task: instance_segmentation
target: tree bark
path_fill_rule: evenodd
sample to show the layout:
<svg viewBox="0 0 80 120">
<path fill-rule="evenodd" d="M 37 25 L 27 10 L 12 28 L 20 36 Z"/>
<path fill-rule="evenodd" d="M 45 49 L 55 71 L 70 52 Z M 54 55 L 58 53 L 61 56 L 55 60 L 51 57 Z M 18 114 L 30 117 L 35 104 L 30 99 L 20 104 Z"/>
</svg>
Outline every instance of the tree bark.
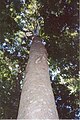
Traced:
<svg viewBox="0 0 80 120">
<path fill-rule="evenodd" d="M 31 46 L 29 59 L 26 70 L 26 76 L 25 78 L 23 87 L 21 97 L 19 109 L 18 115 L 18 119 L 58 119 L 57 109 L 56 108 L 55 101 L 52 90 L 50 82 L 49 71 L 48 65 L 47 62 L 47 53 L 45 48 L 41 41 L 41 39 L 37 36 L 36 35 L 33 39 L 33 42 Z"/>
</svg>

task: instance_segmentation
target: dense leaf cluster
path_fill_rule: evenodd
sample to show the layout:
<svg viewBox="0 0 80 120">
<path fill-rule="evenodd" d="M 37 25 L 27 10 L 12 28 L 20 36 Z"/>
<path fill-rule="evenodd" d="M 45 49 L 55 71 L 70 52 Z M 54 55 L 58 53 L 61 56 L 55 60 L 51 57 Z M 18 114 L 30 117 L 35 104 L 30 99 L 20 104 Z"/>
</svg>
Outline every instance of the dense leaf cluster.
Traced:
<svg viewBox="0 0 80 120">
<path fill-rule="evenodd" d="M 58 63 L 58 65 L 61 69 L 61 73 L 64 74 L 65 74 L 65 72 L 69 75 L 73 77 L 78 76 L 79 66 L 78 68 L 79 64 L 78 59 L 79 49 L 78 44 L 79 46 L 78 35 L 79 27 L 78 29 L 79 24 L 79 20 L 78 16 L 79 12 L 79 5 L 78 0 L 76 1 L 68 0 L 64 1 L 66 0 L 55 1 L 51 0 L 44 1 L 44 0 L 41 2 L 43 6 L 42 6 L 40 10 L 41 16 L 43 16 L 44 20 L 44 29 L 45 33 L 49 36 L 46 47 L 50 57 Z M 66 67 L 69 67 L 68 71 L 66 70 L 62 70 Z"/>
</svg>

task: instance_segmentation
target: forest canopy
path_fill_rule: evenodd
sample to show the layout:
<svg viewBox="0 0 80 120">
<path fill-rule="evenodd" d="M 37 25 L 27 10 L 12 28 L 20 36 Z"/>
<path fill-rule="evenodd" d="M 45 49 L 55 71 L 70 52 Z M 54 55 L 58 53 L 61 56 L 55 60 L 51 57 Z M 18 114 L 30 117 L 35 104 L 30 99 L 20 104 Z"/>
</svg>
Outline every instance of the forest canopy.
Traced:
<svg viewBox="0 0 80 120">
<path fill-rule="evenodd" d="M 25 76 L 25 69 L 29 57 L 29 53 L 31 44 L 31 38 L 37 31 L 42 39 L 43 45 L 44 43 L 48 53 L 48 60 L 50 77 L 51 83 L 55 97 L 57 108 L 59 114 L 59 118 L 62 119 L 78 119 L 80 118 L 79 99 L 79 47 L 79 1 L 77 0 L 1 0 L 0 3 L 0 92 L 0 119 L 11 119 L 11 118 L 15 119 L 17 116 L 18 109 L 23 80 Z"/>
</svg>

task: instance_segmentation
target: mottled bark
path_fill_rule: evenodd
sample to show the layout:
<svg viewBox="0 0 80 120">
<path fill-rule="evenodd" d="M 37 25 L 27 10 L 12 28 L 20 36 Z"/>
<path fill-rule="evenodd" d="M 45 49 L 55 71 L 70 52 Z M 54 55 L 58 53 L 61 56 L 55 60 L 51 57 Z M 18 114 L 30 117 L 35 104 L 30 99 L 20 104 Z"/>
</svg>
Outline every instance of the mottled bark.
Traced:
<svg viewBox="0 0 80 120">
<path fill-rule="evenodd" d="M 18 119 L 58 119 L 58 115 L 57 112 L 54 98 L 50 82 L 49 71 L 48 65 L 47 62 L 47 54 L 46 50 L 39 37 L 34 37 L 33 42 L 31 46 L 29 59 L 26 70 L 26 76 L 25 78 L 23 87 L 21 97 L 19 110 L 18 115 Z"/>
</svg>

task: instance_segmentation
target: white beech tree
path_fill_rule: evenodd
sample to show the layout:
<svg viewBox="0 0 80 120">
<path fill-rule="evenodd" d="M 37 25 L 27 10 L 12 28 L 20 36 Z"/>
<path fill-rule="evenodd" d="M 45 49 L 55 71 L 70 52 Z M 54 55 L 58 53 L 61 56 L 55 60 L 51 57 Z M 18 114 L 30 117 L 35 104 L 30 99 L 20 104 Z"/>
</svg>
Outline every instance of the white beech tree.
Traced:
<svg viewBox="0 0 80 120">
<path fill-rule="evenodd" d="M 41 38 L 37 36 L 34 36 L 30 51 L 29 60 L 26 69 L 26 76 L 24 82 L 24 84 L 22 90 L 20 103 L 18 115 L 18 119 L 58 119 L 57 109 L 56 108 L 55 101 L 51 86 L 49 74 L 49 69 L 47 61 L 47 52 L 44 46 L 41 41 Z"/>
</svg>

